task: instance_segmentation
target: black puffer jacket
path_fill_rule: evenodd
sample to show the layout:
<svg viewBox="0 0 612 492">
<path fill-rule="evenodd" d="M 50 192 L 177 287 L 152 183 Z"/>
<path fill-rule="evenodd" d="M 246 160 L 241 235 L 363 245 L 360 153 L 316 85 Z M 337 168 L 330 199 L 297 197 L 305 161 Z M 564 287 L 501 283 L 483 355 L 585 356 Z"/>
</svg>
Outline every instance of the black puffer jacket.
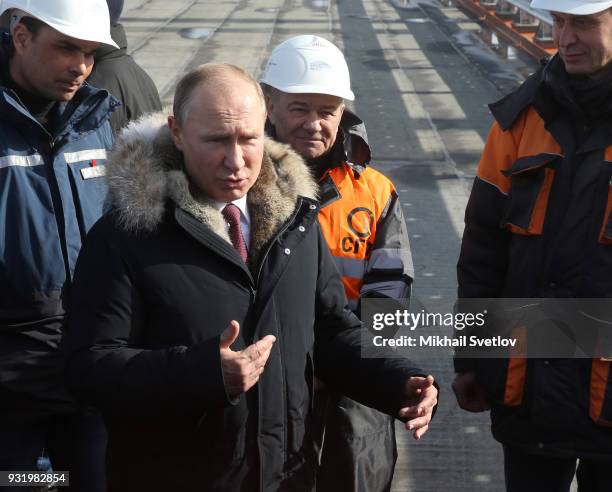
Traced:
<svg viewBox="0 0 612 492">
<path fill-rule="evenodd" d="M 120 48 L 118 49 L 105 45 L 100 47 L 96 52 L 94 66 L 90 75 L 87 80 L 88 84 L 108 90 L 115 97 L 120 100 L 122 104 L 111 116 L 111 125 L 115 135 L 130 122 L 145 114 L 160 111 L 162 107 L 158 91 L 152 79 L 135 61 L 127 52 L 127 40 L 124 28 L 120 23 L 111 28 L 111 36 Z"/>
<path fill-rule="evenodd" d="M 76 273 L 74 303 L 65 344 L 71 355 L 68 375 L 74 392 L 103 409 L 109 429 L 109 491 L 308 490 L 313 486 L 315 457 L 312 449 L 310 421 L 314 367 L 318 376 L 359 400 L 394 414 L 399 409 L 404 378 L 419 373 L 404 360 L 361 359 L 359 321 L 347 308 L 343 287 L 316 221 L 315 187 L 302 160 L 282 145 L 268 142 L 261 174 L 247 196 L 251 218 L 250 264 L 247 268 L 229 242 L 221 214 L 205 199 L 193 199 L 177 152 L 161 116 L 144 120 L 121 137 L 110 172 L 110 187 L 116 212 L 100 221 L 88 236 Z M 233 318 L 241 324 L 241 335 L 232 347 L 235 351 L 270 333 L 278 338 L 259 383 L 236 401 L 230 403 L 224 389 L 219 352 L 219 336 Z"/>
</svg>

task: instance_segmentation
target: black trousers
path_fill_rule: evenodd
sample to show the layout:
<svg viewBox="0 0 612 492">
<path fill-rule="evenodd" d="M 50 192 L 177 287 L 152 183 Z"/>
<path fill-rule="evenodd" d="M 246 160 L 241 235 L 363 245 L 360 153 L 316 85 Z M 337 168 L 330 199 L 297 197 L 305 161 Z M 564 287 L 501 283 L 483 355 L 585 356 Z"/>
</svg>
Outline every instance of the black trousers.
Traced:
<svg viewBox="0 0 612 492">
<path fill-rule="evenodd" d="M 43 454 L 49 457 L 53 471 L 70 471 L 70 487 L 58 489 L 64 492 L 72 491 L 81 492 L 106 492 L 105 457 L 107 437 L 102 417 L 92 410 L 76 414 L 50 416 L 37 422 L 11 423 L 0 421 L 0 471 L 34 471 L 38 470 L 37 461 Z M 28 492 L 34 490 L 29 487 L 0 487 L 0 492 L 9 491 Z"/>
<path fill-rule="evenodd" d="M 612 490 L 612 462 L 607 462 L 581 459 L 577 464 L 577 458 L 549 458 L 526 453 L 515 448 L 504 446 L 505 479 L 507 492 L 568 492 L 575 474 L 577 478 L 579 492 L 608 492 Z"/>
</svg>

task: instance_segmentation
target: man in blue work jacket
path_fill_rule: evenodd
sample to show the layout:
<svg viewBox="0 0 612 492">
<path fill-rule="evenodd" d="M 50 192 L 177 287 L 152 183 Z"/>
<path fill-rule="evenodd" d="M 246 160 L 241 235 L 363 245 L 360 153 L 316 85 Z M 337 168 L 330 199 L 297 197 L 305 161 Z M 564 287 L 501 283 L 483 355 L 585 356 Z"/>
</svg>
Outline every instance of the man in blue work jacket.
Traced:
<svg viewBox="0 0 612 492">
<path fill-rule="evenodd" d="M 103 178 L 106 155 L 113 143 L 109 117 L 117 103 L 106 91 L 92 88 L 84 83 L 92 68 L 95 51 L 103 44 L 116 46 L 109 34 L 109 13 L 105 0 L 2 0 L 0 12 L 10 17 L 9 32 L 4 34 L 0 48 L 0 411 L 0 470 L 36 470 L 38 457 L 48 453 L 55 470 L 70 471 L 71 490 L 87 491 L 105 490 L 103 470 L 105 441 L 104 427 L 99 417 L 80 409 L 64 389 L 62 382 L 63 362 L 59 348 L 73 271 L 83 238 L 102 213 L 106 192 Z"/>
</svg>

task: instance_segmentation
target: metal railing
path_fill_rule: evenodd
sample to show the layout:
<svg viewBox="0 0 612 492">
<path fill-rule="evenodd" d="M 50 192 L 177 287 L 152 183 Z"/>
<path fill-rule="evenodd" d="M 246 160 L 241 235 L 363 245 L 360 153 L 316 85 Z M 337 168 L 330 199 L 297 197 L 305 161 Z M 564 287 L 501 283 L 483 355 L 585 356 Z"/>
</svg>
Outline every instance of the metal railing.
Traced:
<svg viewBox="0 0 612 492">
<path fill-rule="evenodd" d="M 547 24 L 552 25 L 552 18 L 549 12 L 537 9 L 530 8 L 530 0 L 505 0 L 505 2 L 512 4 L 519 8 L 522 11 L 526 12 L 530 15 L 546 23 Z"/>
</svg>

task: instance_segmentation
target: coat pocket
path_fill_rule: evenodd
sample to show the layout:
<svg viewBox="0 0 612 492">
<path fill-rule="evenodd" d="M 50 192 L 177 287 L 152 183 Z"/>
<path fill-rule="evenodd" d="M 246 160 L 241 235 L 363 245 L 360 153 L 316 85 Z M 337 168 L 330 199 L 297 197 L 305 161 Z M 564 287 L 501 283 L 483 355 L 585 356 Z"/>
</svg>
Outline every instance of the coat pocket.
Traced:
<svg viewBox="0 0 612 492">
<path fill-rule="evenodd" d="M 612 180 L 611 178 L 608 188 L 607 203 L 603 221 L 599 236 L 599 242 L 608 245 L 612 245 Z"/>
<path fill-rule="evenodd" d="M 509 170 L 503 172 L 511 181 L 507 211 L 501 225 L 515 234 L 526 236 L 538 235 L 542 234 L 549 199 L 555 174 L 554 163 L 561 156 L 554 154 L 537 154 L 539 155 L 519 158 Z"/>
<path fill-rule="evenodd" d="M 612 373 L 610 370 L 610 360 L 604 359 L 592 359 L 591 376 L 589 398 L 589 411 L 590 417 L 596 424 L 606 427 L 612 427 Z"/>
<path fill-rule="evenodd" d="M 520 406 L 523 402 L 525 385 L 527 374 L 526 342 L 527 336 L 526 327 L 522 326 L 513 327 L 511 336 L 519 342 L 512 349 L 507 359 L 481 359 L 478 363 L 478 379 L 483 386 L 489 399 L 505 406 L 512 407 Z"/>
<path fill-rule="evenodd" d="M 71 186 L 75 195 L 75 206 L 80 226 L 84 231 L 88 231 L 101 216 L 105 210 L 107 193 L 106 168 L 106 149 L 100 148 L 64 154 L 64 158 L 68 166 L 71 180 Z"/>
</svg>

